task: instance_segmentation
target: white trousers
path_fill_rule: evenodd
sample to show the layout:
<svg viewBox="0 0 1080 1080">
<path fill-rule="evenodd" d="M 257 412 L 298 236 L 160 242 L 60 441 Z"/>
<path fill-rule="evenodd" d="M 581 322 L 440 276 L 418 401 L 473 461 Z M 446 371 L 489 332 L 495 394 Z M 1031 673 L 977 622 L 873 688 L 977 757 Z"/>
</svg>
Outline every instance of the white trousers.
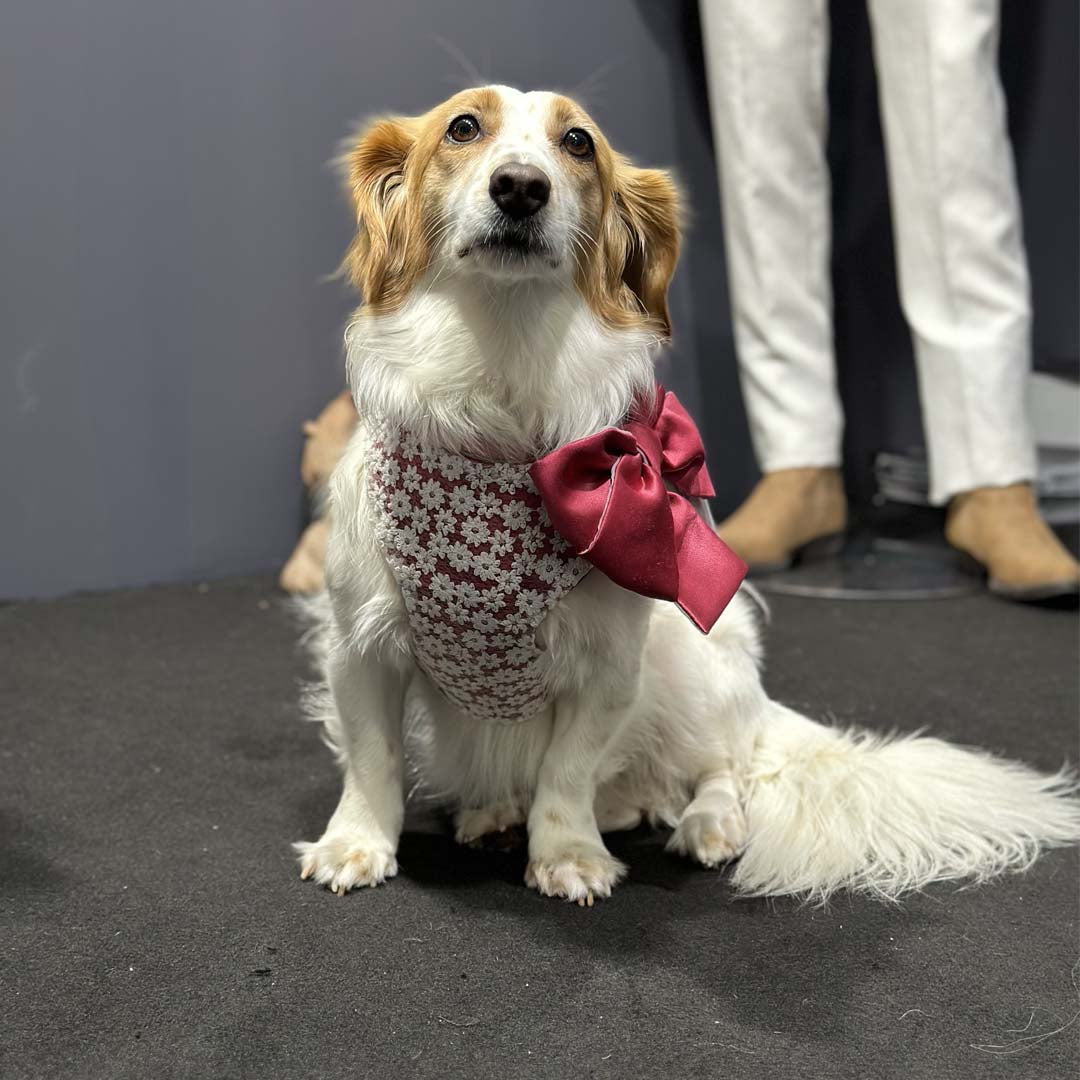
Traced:
<svg viewBox="0 0 1080 1080">
<path fill-rule="evenodd" d="M 913 337 L 931 474 L 931 501 L 941 503 L 960 491 L 1033 479 L 1036 467 L 1025 402 L 1030 356 L 1030 300 L 1016 185 L 997 64 L 999 0 L 868 0 L 884 130 L 902 306 Z M 742 386 L 756 454 L 762 470 L 840 464 L 843 417 L 836 387 L 829 260 L 831 231 L 829 178 L 826 161 L 828 20 L 825 0 L 700 0 L 722 195 L 726 248 Z"/>
</svg>

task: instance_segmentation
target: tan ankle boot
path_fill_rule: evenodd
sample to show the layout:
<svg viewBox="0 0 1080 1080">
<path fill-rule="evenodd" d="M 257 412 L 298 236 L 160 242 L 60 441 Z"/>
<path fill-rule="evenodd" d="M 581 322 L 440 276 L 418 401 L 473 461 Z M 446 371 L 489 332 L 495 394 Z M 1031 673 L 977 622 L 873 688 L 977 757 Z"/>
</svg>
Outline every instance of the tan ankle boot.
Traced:
<svg viewBox="0 0 1080 1080">
<path fill-rule="evenodd" d="M 717 532 L 726 543 L 750 565 L 751 570 L 760 572 L 786 568 L 813 541 L 839 549 L 847 518 L 847 507 L 841 474 L 838 468 L 809 467 L 778 470 L 765 475 L 737 511 L 718 526 Z"/>
<path fill-rule="evenodd" d="M 946 538 L 951 545 L 973 557 L 987 569 L 989 589 L 1001 596 L 1022 601 L 1035 601 L 1080 594 L 1080 566 L 1041 517 L 1034 494 L 1029 483 L 1020 483 L 1002 487 L 987 487 L 956 495 L 950 504 L 946 526 Z"/>
</svg>

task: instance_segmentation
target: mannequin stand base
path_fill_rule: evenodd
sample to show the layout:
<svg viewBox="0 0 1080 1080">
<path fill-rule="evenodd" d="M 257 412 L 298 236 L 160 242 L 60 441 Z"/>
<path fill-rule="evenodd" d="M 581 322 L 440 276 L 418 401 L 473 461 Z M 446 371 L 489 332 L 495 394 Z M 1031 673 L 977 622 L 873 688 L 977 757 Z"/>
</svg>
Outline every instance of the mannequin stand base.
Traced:
<svg viewBox="0 0 1080 1080">
<path fill-rule="evenodd" d="M 848 537 L 840 554 L 816 559 L 806 559 L 790 569 L 761 575 L 751 575 L 751 580 L 763 593 L 841 600 L 920 600 L 949 598 L 977 593 L 985 588 L 984 579 L 973 561 L 946 546 L 863 533 Z"/>
</svg>

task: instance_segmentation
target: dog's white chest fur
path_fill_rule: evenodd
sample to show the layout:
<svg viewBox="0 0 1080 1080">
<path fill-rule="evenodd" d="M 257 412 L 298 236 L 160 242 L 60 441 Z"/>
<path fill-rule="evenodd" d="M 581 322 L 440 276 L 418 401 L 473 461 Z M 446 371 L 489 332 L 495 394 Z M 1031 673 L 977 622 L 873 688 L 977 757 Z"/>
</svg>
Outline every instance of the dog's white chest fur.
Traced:
<svg viewBox="0 0 1080 1080">
<path fill-rule="evenodd" d="M 372 484 L 376 536 L 400 588 L 408 614 L 414 659 L 451 702 L 474 718 L 503 723 L 526 721 L 547 705 L 550 699 L 549 656 L 537 645 L 536 630 L 550 608 L 591 570 L 590 563 L 574 556 L 551 525 L 525 463 L 482 463 L 452 452 L 424 446 L 417 437 L 389 424 L 372 428 L 367 458 Z"/>
</svg>

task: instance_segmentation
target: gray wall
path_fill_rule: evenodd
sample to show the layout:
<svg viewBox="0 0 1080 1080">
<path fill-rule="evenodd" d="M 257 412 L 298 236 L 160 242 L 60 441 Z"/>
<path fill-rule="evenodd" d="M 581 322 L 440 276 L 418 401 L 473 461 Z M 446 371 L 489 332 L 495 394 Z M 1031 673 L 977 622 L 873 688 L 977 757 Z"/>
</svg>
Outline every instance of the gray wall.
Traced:
<svg viewBox="0 0 1080 1080">
<path fill-rule="evenodd" d="M 685 266 L 673 303 L 682 334 L 674 385 L 698 400 L 695 361 L 701 345 L 726 334 L 718 256 L 715 185 L 700 91 L 683 40 L 694 4 L 599 0 L 534 3 L 307 0 L 98 0 L 93 4 L 40 0 L 7 0 L 0 11 L 0 206 L 3 256 L 0 266 L 0 596 L 25 596 L 258 570 L 278 566 L 295 540 L 304 505 L 297 470 L 301 424 L 341 386 L 340 332 L 352 299 L 339 282 L 328 282 L 348 239 L 350 219 L 325 161 L 355 118 L 384 110 L 421 111 L 474 80 L 453 53 L 463 53 L 484 77 L 528 88 L 577 88 L 617 145 L 648 164 L 677 163 L 710 239 L 690 258 L 709 303 L 694 305 Z M 745 437 L 735 440 L 749 469 Z"/>
<path fill-rule="evenodd" d="M 693 208 L 693 230 L 672 297 L 677 339 L 665 377 L 696 410 L 707 438 L 722 511 L 733 506 L 755 477 L 735 375 L 695 0 L 377 0 L 94 0 L 6 0 L 0 12 L 0 597 L 33 596 L 154 581 L 195 579 L 276 567 L 292 547 L 305 507 L 297 473 L 301 426 L 342 384 L 340 332 L 352 299 L 340 283 L 327 281 L 349 239 L 350 219 L 325 161 L 354 118 L 386 110 L 419 111 L 475 80 L 455 54 L 463 54 L 485 79 L 578 93 L 617 145 L 644 163 L 676 166 Z M 859 377 L 846 380 L 856 482 L 865 472 L 866 448 L 919 438 L 910 355 L 889 279 L 888 218 L 872 108 L 872 68 L 858 36 L 863 0 L 833 0 L 839 60 L 861 56 L 836 73 L 837 265 L 841 367 Z M 1006 73 L 1011 75 L 1042 341 L 1068 370 L 1076 359 L 1076 0 L 1007 0 Z"/>
</svg>

